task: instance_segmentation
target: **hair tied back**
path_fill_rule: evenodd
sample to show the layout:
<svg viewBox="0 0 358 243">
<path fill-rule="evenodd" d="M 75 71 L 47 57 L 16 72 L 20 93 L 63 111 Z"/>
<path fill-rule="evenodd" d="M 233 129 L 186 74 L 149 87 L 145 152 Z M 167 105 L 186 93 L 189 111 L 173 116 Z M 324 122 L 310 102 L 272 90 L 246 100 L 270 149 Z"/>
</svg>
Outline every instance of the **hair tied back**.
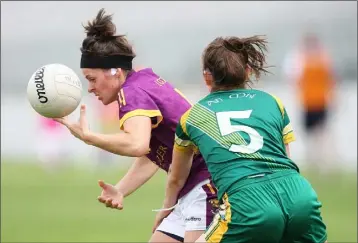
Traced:
<svg viewBox="0 0 358 243">
<path fill-rule="evenodd" d="M 237 43 L 239 42 L 233 43 L 226 39 L 224 39 L 223 42 L 224 47 L 228 50 L 235 53 L 238 53 L 244 50 L 245 48 L 245 44 L 241 42 Z"/>
</svg>

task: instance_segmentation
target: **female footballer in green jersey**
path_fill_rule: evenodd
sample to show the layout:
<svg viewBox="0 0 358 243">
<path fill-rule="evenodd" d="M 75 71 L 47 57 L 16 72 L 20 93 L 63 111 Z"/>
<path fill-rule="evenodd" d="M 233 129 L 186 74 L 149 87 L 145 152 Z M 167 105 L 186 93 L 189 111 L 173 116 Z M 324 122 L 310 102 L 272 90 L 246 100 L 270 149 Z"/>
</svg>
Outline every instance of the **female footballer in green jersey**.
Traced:
<svg viewBox="0 0 358 243">
<path fill-rule="evenodd" d="M 178 193 L 183 186 L 191 168 L 193 155 L 199 150 L 203 156 L 217 188 L 220 201 L 215 218 L 204 234 L 199 240 L 209 242 L 311 242 L 323 243 L 327 241 L 326 227 L 322 220 L 320 209 L 321 205 L 314 190 L 310 184 L 299 172 L 297 165 L 289 157 L 289 143 L 295 139 L 288 114 L 280 99 L 263 91 L 246 88 L 252 74 L 259 80 L 260 75 L 267 72 L 264 66 L 265 62 L 266 40 L 261 35 L 248 38 L 239 38 L 235 37 L 217 38 L 208 45 L 203 54 L 203 70 L 205 82 L 211 93 L 201 100 L 185 113 L 177 127 L 171 170 L 167 185 L 164 207 L 169 208 L 175 205 Z M 165 218 L 168 212 L 162 210 L 157 217 Z"/>
</svg>

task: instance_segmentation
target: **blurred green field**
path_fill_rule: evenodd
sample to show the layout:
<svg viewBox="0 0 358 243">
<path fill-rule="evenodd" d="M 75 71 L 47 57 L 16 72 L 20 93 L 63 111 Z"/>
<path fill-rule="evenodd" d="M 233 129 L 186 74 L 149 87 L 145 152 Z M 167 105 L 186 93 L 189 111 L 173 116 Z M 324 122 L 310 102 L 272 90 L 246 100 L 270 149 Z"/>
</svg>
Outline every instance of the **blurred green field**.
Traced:
<svg viewBox="0 0 358 243">
<path fill-rule="evenodd" d="M 2 160 L 1 167 L 1 242 L 147 242 L 151 234 L 151 229 L 155 213 L 150 210 L 160 207 L 164 191 L 164 173 L 160 173 L 135 193 L 126 199 L 123 211 L 111 210 L 98 203 L 96 199 L 100 192 L 97 182 L 98 178 L 113 183 L 123 175 L 124 169 L 97 170 L 97 172 L 72 168 L 62 169 L 55 173 L 46 172 L 40 167 L 32 164 L 7 163 Z M 357 187 L 356 172 L 321 176 L 310 173 L 305 173 L 315 187 L 323 204 L 323 216 L 328 228 L 329 242 L 357 242 Z"/>
</svg>

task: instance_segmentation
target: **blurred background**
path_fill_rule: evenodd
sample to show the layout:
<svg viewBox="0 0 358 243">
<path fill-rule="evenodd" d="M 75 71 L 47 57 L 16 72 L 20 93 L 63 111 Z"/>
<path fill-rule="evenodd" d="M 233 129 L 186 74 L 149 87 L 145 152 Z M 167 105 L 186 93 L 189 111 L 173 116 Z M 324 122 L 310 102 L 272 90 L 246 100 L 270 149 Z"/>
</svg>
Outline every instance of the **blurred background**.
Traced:
<svg viewBox="0 0 358 243">
<path fill-rule="evenodd" d="M 207 93 L 201 78 L 201 54 L 206 45 L 216 37 L 232 35 L 243 37 L 259 34 L 267 36 L 269 43 L 268 65 L 272 65 L 271 74 L 264 77 L 254 86 L 274 94 L 282 99 L 295 130 L 297 139 L 291 146 L 292 157 L 315 187 L 323 204 L 322 213 L 328 228 L 328 242 L 357 242 L 357 8 L 357 2 L 258 2 L 104 2 L 1 2 L 1 242 L 144 242 L 149 239 L 155 214 L 151 209 L 160 208 L 164 192 L 165 175 L 161 172 L 135 193 L 126 199 L 123 212 L 110 210 L 99 204 L 96 198 L 101 193 L 96 180 L 101 179 L 115 184 L 126 171 L 132 159 L 113 155 L 79 142 L 61 127 L 37 115 L 26 100 L 27 82 L 34 71 L 42 65 L 52 63 L 62 63 L 72 68 L 79 74 L 84 86 L 83 102 L 87 104 L 91 129 L 107 133 L 118 131 L 117 108 L 116 104 L 105 107 L 86 93 L 87 83 L 79 70 L 80 48 L 84 35 L 82 24 L 93 18 L 101 7 L 114 14 L 118 34 L 126 34 L 137 52 L 136 67 L 149 67 L 178 88 L 194 103 Z M 75 120 L 79 114 L 77 110 L 71 115 Z"/>
</svg>

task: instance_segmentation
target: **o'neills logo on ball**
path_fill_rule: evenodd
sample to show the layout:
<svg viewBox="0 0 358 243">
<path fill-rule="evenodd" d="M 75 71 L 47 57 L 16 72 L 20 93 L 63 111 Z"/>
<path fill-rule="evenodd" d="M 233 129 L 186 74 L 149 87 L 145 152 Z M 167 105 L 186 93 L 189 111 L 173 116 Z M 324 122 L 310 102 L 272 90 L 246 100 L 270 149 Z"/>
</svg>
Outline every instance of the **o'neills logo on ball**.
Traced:
<svg viewBox="0 0 358 243">
<path fill-rule="evenodd" d="M 46 103 L 48 102 L 48 98 L 44 95 L 46 95 L 45 88 L 43 80 L 44 75 L 44 71 L 45 67 L 41 67 L 35 74 L 35 78 L 34 78 L 36 86 L 37 89 L 36 89 L 40 103 Z"/>
</svg>

